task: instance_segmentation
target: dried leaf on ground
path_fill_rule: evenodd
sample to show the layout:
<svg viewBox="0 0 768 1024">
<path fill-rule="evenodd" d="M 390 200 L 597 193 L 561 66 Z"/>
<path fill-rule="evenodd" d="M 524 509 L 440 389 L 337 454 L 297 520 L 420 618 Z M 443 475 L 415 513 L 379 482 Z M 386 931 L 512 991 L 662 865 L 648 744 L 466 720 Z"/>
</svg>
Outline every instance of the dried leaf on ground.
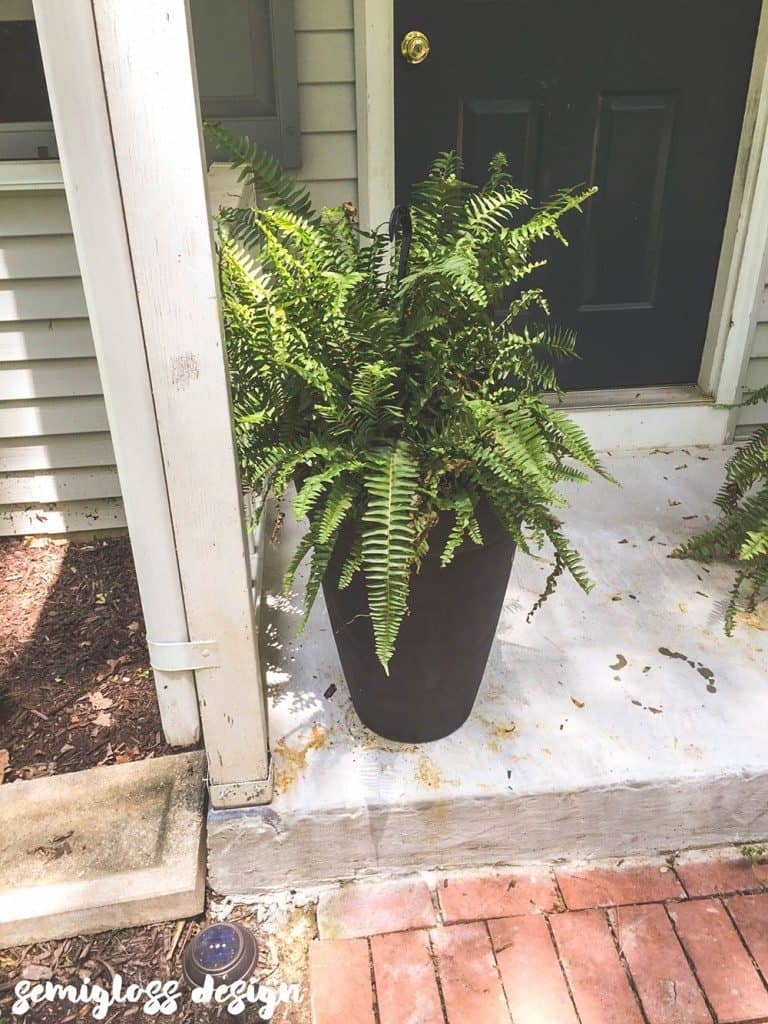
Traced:
<svg viewBox="0 0 768 1024">
<path fill-rule="evenodd" d="M 21 979 L 31 981 L 46 981 L 52 978 L 52 971 L 50 967 L 45 965 L 35 963 L 31 963 L 25 965 L 21 973 Z"/>
<path fill-rule="evenodd" d="M 88 695 L 88 699 L 92 706 L 96 710 L 102 710 L 110 708 L 114 706 L 114 701 L 110 698 L 106 696 L 100 691 L 97 691 Z"/>
</svg>

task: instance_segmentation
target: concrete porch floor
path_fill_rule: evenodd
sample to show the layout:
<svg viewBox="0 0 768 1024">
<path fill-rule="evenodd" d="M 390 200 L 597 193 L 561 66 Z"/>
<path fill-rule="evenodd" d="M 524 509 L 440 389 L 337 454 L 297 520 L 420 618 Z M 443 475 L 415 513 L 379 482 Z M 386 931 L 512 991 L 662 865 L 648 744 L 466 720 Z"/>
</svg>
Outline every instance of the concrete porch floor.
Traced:
<svg viewBox="0 0 768 1024">
<path fill-rule="evenodd" d="M 622 484 L 621 490 L 602 481 L 570 491 L 571 507 L 562 516 L 597 585 L 588 597 L 567 579 L 529 626 L 525 620 L 547 574 L 547 561 L 516 557 L 495 643 L 474 713 L 466 725 L 450 738 L 417 748 L 379 740 L 360 725 L 351 709 L 324 606 L 320 598 L 303 637 L 295 639 L 301 597 L 279 598 L 280 581 L 290 543 L 267 548 L 264 570 L 269 609 L 270 725 L 276 782 L 274 802 L 268 807 L 208 814 L 209 867 L 212 886 L 221 893 L 247 893 L 273 887 L 308 885 L 368 874 L 648 853 L 745 840 L 768 833 L 768 756 L 764 732 L 768 714 L 768 614 L 742 617 L 734 638 L 724 636 L 721 616 L 732 578 L 731 567 L 668 559 L 673 547 L 718 514 L 710 500 L 721 482 L 729 447 L 605 455 L 605 462 Z M 286 516 L 285 541 L 297 530 Z"/>
</svg>

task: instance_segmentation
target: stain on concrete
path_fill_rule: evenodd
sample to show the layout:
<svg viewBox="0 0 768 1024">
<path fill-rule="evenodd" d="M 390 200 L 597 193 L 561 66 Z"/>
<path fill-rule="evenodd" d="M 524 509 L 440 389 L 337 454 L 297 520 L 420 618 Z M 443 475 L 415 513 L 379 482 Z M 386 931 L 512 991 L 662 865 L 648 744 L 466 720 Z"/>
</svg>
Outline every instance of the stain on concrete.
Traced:
<svg viewBox="0 0 768 1024">
<path fill-rule="evenodd" d="M 513 722 L 498 722 L 478 714 L 475 714 L 475 720 L 481 724 L 488 733 L 489 739 L 484 745 L 486 749 L 494 753 L 499 753 L 504 743 L 517 735 L 517 725 Z"/>
<path fill-rule="evenodd" d="M 663 709 L 651 706 L 645 705 L 639 700 L 635 699 L 632 699 L 631 702 L 633 705 L 639 707 L 644 710 L 648 711 L 653 714 L 659 714 L 663 713 Z"/>
<path fill-rule="evenodd" d="M 455 785 L 456 783 L 445 779 L 440 770 L 430 758 L 422 753 L 415 767 L 415 776 L 418 781 L 427 788 L 433 790 L 439 790 L 444 784 Z"/>
<path fill-rule="evenodd" d="M 41 857 L 45 861 L 53 861 L 72 854 L 72 847 L 69 841 L 74 835 L 73 830 L 63 835 L 53 838 L 49 844 L 27 851 L 27 853 Z"/>
<path fill-rule="evenodd" d="M 274 787 L 276 793 L 286 793 L 303 773 L 307 766 L 308 754 L 313 750 L 319 750 L 326 746 L 328 735 L 326 729 L 316 722 L 312 727 L 306 740 L 297 747 L 289 746 L 284 737 L 276 745 L 273 752 L 276 762 L 281 767 L 276 771 Z"/>
<path fill-rule="evenodd" d="M 679 652 L 675 652 L 663 646 L 658 648 L 659 652 L 664 656 L 673 659 L 688 661 L 687 656 L 684 654 Z"/>
<path fill-rule="evenodd" d="M 693 669 L 707 681 L 707 691 L 710 693 L 717 693 L 716 682 L 714 672 L 701 662 L 697 662 L 690 658 L 686 655 L 679 652 L 675 652 L 665 647 L 659 647 L 659 653 L 669 658 L 684 661 Z"/>
<path fill-rule="evenodd" d="M 737 612 L 737 623 L 747 628 L 768 632 L 768 600 L 764 600 L 752 611 L 748 611 L 744 610 Z"/>
</svg>

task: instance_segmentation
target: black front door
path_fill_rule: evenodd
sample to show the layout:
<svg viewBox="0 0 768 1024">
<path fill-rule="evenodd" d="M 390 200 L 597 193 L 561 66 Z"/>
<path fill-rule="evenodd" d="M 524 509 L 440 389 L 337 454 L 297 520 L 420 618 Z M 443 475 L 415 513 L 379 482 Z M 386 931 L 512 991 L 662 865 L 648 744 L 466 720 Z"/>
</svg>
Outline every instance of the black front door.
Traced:
<svg viewBox="0 0 768 1024">
<path fill-rule="evenodd" d="M 577 330 L 580 359 L 560 371 L 561 384 L 572 389 L 692 383 L 698 376 L 744 111 L 762 0 L 396 0 L 396 146 L 398 202 L 407 201 L 410 185 L 423 177 L 433 157 L 441 150 L 458 149 L 470 180 L 482 180 L 491 154 L 505 150 L 517 182 L 539 201 L 561 187 L 589 182 L 601 189 L 582 217 L 573 213 L 563 227 L 572 245 L 548 251 L 551 261 L 540 282 L 550 296 L 554 319 Z M 400 41 L 409 30 L 422 30 L 432 46 L 425 62 L 410 65 L 400 54 Z"/>
</svg>

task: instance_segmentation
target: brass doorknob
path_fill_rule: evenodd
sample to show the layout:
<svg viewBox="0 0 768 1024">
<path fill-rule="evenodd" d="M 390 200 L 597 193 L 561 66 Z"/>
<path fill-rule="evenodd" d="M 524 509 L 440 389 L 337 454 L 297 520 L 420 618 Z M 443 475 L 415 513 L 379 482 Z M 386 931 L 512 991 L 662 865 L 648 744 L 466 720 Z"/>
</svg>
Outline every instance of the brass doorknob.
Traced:
<svg viewBox="0 0 768 1024">
<path fill-rule="evenodd" d="M 423 32 L 416 30 L 411 30 L 403 38 L 401 45 L 401 54 L 407 61 L 413 64 L 420 64 L 427 58 L 430 52 L 430 43 L 428 38 Z"/>
</svg>

